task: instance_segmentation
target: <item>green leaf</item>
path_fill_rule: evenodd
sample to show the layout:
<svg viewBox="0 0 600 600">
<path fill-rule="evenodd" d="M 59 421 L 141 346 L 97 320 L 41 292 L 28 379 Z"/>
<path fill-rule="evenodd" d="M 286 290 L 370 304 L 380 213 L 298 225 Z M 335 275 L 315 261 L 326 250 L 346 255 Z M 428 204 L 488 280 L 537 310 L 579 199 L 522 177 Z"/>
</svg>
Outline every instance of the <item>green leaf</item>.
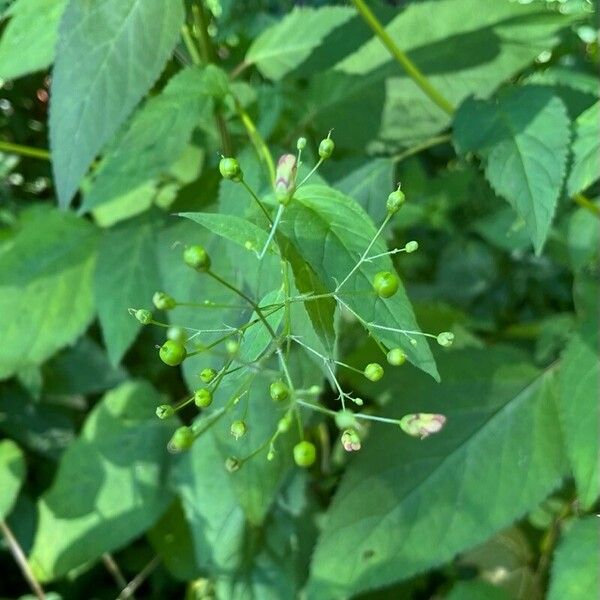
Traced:
<svg viewBox="0 0 600 600">
<path fill-rule="evenodd" d="M 14 79 L 33 72 L 45 69 L 53 62 L 58 30 L 58 25 L 67 0 L 16 0 L 5 15 L 11 18 L 0 40 L 0 79 Z"/>
<path fill-rule="evenodd" d="M 136 337 L 142 325 L 128 312 L 128 308 L 152 308 L 151 303 L 152 294 L 160 288 L 160 278 L 157 262 L 156 248 L 158 220 L 155 215 L 146 215 L 126 221 L 105 232 L 100 244 L 94 282 L 96 303 L 104 340 L 110 360 L 114 364 L 118 364 L 124 354 Z"/>
<path fill-rule="evenodd" d="M 308 185 L 299 189 L 294 196 L 294 200 L 286 209 L 280 228 L 294 246 L 296 250 L 315 272 L 327 290 L 333 292 L 337 286 L 354 267 L 376 233 L 376 229 L 368 216 L 356 202 L 343 194 L 325 186 Z M 428 344 L 422 336 L 416 335 L 416 345 L 410 344 L 410 336 L 381 329 L 387 327 L 411 331 L 419 330 L 411 305 L 401 284 L 397 293 L 388 299 L 379 298 L 373 291 L 372 282 L 376 273 L 383 270 L 393 270 L 393 265 L 388 255 L 371 262 L 365 262 L 347 282 L 338 295 L 367 325 L 370 334 L 388 347 L 402 347 L 413 364 L 436 378 L 438 374 Z M 371 257 L 387 251 L 383 240 L 378 239 L 371 249 Z"/>
<path fill-rule="evenodd" d="M 449 594 L 445 596 L 445 600 L 511 600 L 512 596 L 508 594 L 508 592 L 502 588 L 494 586 L 486 581 L 474 580 L 475 581 L 459 582 L 454 585 Z"/>
<path fill-rule="evenodd" d="M 95 260 L 96 232 L 90 224 L 68 213 L 51 208 L 46 205 L 30 208 L 23 212 L 16 231 L 0 248 L 0 327 L 3 342 L 0 348 L 0 379 L 6 378 L 27 366 L 40 364 L 61 348 L 75 341 L 84 331 L 93 318 L 92 276 Z"/>
<path fill-rule="evenodd" d="M 573 144 L 573 162 L 567 184 L 568 195 L 572 196 L 586 189 L 600 178 L 600 143 L 598 133 L 598 123 L 600 119 L 600 102 L 598 102 L 580 115 L 575 122 L 575 136 Z"/>
<path fill-rule="evenodd" d="M 484 159 L 486 176 L 497 193 L 506 198 L 524 220 L 537 253 L 541 250 L 548 235 L 564 179 L 569 138 L 569 120 L 563 103 L 548 88 L 528 86 L 521 88 L 513 88 L 499 98 L 497 102 L 469 99 L 463 103 L 455 116 L 453 138 L 458 153 L 476 152 Z"/>
<path fill-rule="evenodd" d="M 0 443 L 0 520 L 4 520 L 6 516 L 10 513 L 17 498 L 21 486 L 25 478 L 26 466 L 24 456 L 19 447 L 11 440 L 2 440 Z"/>
<path fill-rule="evenodd" d="M 52 79 L 50 113 L 50 140 L 55 181 L 60 203 L 63 207 L 69 204 L 89 166 L 99 152 L 128 117 L 132 110 L 159 75 L 178 38 L 184 17 L 183 3 L 179 0 L 165 4 L 162 0 L 101 0 L 91 3 L 87 0 L 70 0 L 61 21 L 55 65 Z"/>
<path fill-rule="evenodd" d="M 153 178 L 166 175 L 169 168 L 184 152 L 195 127 L 212 120 L 212 107 L 205 72 L 196 67 L 189 67 L 180 72 L 171 79 L 159 95 L 153 97 L 137 112 L 113 146 L 94 175 L 90 190 L 85 194 L 82 210 L 86 211 L 130 192 Z"/>
<path fill-rule="evenodd" d="M 598 518 L 594 516 L 588 516 L 567 525 L 556 550 L 548 595 L 548 600 L 589 600 L 596 597 L 600 586 L 600 581 L 598 567 L 600 556 L 598 541 Z"/>
<path fill-rule="evenodd" d="M 195 212 L 193 213 L 179 213 L 179 216 L 187 218 L 201 225 L 216 235 L 233 242 L 251 252 L 260 252 L 264 246 L 268 238 L 268 233 L 253 223 L 243 218 L 232 215 L 216 213 L 205 213 Z"/>
<path fill-rule="evenodd" d="M 524 362 L 521 355 L 508 349 L 456 350 L 445 353 L 438 360 L 443 383 L 439 386 L 416 371 L 393 370 L 374 388 L 392 400 L 386 415 L 397 418 L 406 413 L 429 412 L 446 414 L 448 422 L 439 434 L 426 440 L 411 439 L 394 426 L 376 423 L 362 452 L 352 462 L 335 497 L 313 558 L 309 597 L 324 600 L 347 597 L 364 590 L 402 580 L 451 560 L 457 553 L 482 542 L 495 532 L 505 527 L 536 505 L 559 484 L 566 468 L 554 395 L 553 372 L 542 374 Z"/>
<path fill-rule="evenodd" d="M 296 8 L 274 25 L 266 30 L 254 40 L 246 54 L 245 62 L 256 65 L 263 75 L 271 79 L 279 80 L 300 65 L 330 32 L 350 19 L 353 14 L 352 9 L 345 7 L 323 7 L 318 9 L 308 8 Z"/>
<path fill-rule="evenodd" d="M 600 245 L 600 230 L 597 216 L 586 209 L 580 208 L 573 211 L 569 218 L 567 238 L 570 263 L 573 270 L 578 271 L 588 266 L 596 259 Z"/>
<path fill-rule="evenodd" d="M 89 415 L 80 436 L 65 452 L 52 486 L 42 497 L 39 503 L 39 521 L 30 561 L 34 573 L 42 581 L 52 580 L 83 564 L 98 559 L 102 554 L 119 548 L 142 533 L 158 519 L 173 499 L 165 484 L 165 470 L 170 462 L 166 447 L 175 425 L 156 419 L 155 408 L 163 400 L 150 384 L 142 381 L 130 381 L 108 393 Z"/>
</svg>

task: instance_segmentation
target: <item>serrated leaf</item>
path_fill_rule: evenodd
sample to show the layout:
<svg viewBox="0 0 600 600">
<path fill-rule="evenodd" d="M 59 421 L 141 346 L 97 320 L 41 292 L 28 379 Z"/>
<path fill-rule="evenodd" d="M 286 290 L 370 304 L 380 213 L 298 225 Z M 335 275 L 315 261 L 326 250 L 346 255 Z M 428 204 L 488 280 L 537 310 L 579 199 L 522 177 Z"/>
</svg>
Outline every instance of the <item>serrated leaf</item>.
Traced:
<svg viewBox="0 0 600 600">
<path fill-rule="evenodd" d="M 53 62 L 59 21 L 65 7 L 67 0 L 17 0 L 10 8 L 6 16 L 11 16 L 10 20 L 0 39 L 0 79 L 14 79 L 30 73 L 45 69 Z"/>
<path fill-rule="evenodd" d="M 354 267 L 376 233 L 376 229 L 369 217 L 355 201 L 341 193 L 324 186 L 307 185 L 296 192 L 294 200 L 287 208 L 280 226 L 281 230 L 294 246 L 296 250 L 315 272 L 326 289 L 332 293 L 336 287 Z M 412 308 L 402 285 L 394 296 L 384 300 L 376 295 L 371 285 L 376 272 L 394 270 L 389 256 L 383 256 L 371 262 L 365 262 L 347 282 L 338 295 L 367 325 L 370 334 L 388 347 L 402 347 L 413 364 L 436 378 L 438 374 L 428 344 L 422 336 L 415 335 L 416 345 L 410 344 L 410 336 L 381 329 L 387 327 L 411 331 L 419 330 Z M 378 239 L 371 249 L 370 256 L 386 253 L 387 249 L 383 240 Z"/>
<path fill-rule="evenodd" d="M 541 250 L 548 235 L 564 179 L 569 139 L 569 121 L 565 106 L 548 88 L 528 86 L 509 90 L 496 101 L 468 99 L 459 108 L 454 119 L 453 139 L 458 153 L 476 152 L 484 159 L 486 176 L 498 194 L 502 196 L 514 207 L 524 220 L 537 253 Z"/>
<path fill-rule="evenodd" d="M 87 0 L 70 0 L 61 21 L 54 69 L 52 78 L 50 112 L 50 140 L 54 175 L 60 203 L 63 207 L 69 204 L 90 164 L 99 152 L 128 117 L 132 110 L 159 75 L 178 38 L 184 17 L 183 2 L 175 0 L 166 4 L 160 0 L 101 0 L 91 3 Z"/>
<path fill-rule="evenodd" d="M 129 308 L 152 308 L 151 301 L 153 293 L 160 288 L 160 276 L 158 271 L 156 249 L 158 222 L 156 215 L 143 215 L 143 216 L 126 221 L 104 232 L 99 248 L 94 281 L 95 299 L 104 340 L 111 363 L 117 364 L 136 337 L 141 327 L 140 323 L 128 312 Z"/>
<path fill-rule="evenodd" d="M 573 162 L 567 184 L 568 194 L 572 196 L 586 189 L 600 178 L 600 144 L 598 132 L 598 124 L 600 120 L 600 102 L 598 102 L 580 115 L 575 122 L 575 130 L 573 146 Z"/>
<path fill-rule="evenodd" d="M 165 447 L 174 429 L 174 424 L 155 418 L 155 407 L 161 403 L 161 396 L 145 381 L 129 381 L 107 394 L 88 416 L 80 436 L 66 451 L 61 461 L 57 475 L 51 487 L 39 500 L 39 520 L 30 560 L 33 571 L 41 581 L 49 581 L 126 544 L 144 531 L 156 521 L 172 501 L 172 495 L 165 484 L 165 471 L 170 459 Z"/>
<path fill-rule="evenodd" d="M 17 229 L 12 237 L 0 247 L 0 329 L 3 343 L 0 348 L 0 379 L 6 378 L 26 367 L 40 364 L 65 345 L 72 343 L 83 333 L 93 317 L 92 275 L 95 261 L 96 231 L 90 224 L 68 213 L 46 206 L 32 207 L 23 212 Z"/>
<path fill-rule="evenodd" d="M 566 468 L 554 395 L 554 376 L 552 372 L 541 374 L 513 350 L 454 350 L 438 358 L 443 382 L 439 386 L 416 371 L 392 371 L 376 388 L 392 398 L 387 415 L 396 418 L 405 413 L 422 412 L 442 413 L 448 417 L 446 426 L 439 434 L 426 440 L 410 438 L 391 425 L 377 424 L 361 452 L 351 464 L 328 512 L 328 517 L 313 558 L 309 597 L 324 600 L 348 597 L 361 591 L 402 580 L 448 561 L 459 552 L 482 542 L 538 504 L 561 480 Z"/>
<path fill-rule="evenodd" d="M 211 92 L 207 84 L 205 71 L 195 67 L 188 67 L 172 77 L 160 94 L 149 99 L 145 105 L 136 112 L 95 173 L 90 189 L 85 195 L 82 206 L 83 211 L 89 210 L 135 189 L 152 179 L 166 174 L 169 168 L 184 152 L 195 127 L 205 124 L 212 118 Z"/>
<path fill-rule="evenodd" d="M 567 525 L 556 549 L 548 594 L 548 600 L 589 600 L 596 597 L 600 588 L 600 582 L 598 566 L 600 559 L 600 554 L 598 542 L 598 518 L 594 516 L 588 516 Z"/>
<path fill-rule="evenodd" d="M 19 447 L 10 439 L 0 441 L 0 521 L 5 519 L 13 507 L 22 484 L 25 478 L 26 468 L 25 459 L 23 454 Z"/>
<path fill-rule="evenodd" d="M 308 8 L 295 8 L 279 22 L 262 32 L 252 43 L 246 54 L 245 61 L 250 64 L 255 64 L 262 74 L 271 79 L 279 80 L 302 63 L 332 30 L 349 20 L 354 12 L 348 7 L 323 7 L 318 9 Z"/>
</svg>

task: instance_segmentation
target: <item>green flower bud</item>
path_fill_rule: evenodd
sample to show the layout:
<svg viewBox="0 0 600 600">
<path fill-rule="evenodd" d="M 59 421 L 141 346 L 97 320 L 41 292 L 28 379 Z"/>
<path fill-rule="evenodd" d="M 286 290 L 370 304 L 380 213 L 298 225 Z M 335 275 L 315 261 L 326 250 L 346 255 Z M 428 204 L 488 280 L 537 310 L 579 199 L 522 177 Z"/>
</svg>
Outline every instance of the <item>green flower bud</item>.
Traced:
<svg viewBox="0 0 600 600">
<path fill-rule="evenodd" d="M 143 309 L 139 309 L 135 311 L 135 317 L 141 324 L 146 325 L 152 322 L 153 316 L 150 310 Z"/>
<path fill-rule="evenodd" d="M 242 171 L 238 162 L 235 158 L 227 157 L 223 157 L 220 161 L 219 166 L 219 170 L 223 178 L 231 180 L 235 182 L 239 182 L 243 180 L 243 175 Z"/>
<path fill-rule="evenodd" d="M 386 204 L 386 207 L 389 214 L 394 214 L 399 211 L 402 206 L 405 202 L 405 196 L 403 192 L 398 188 L 398 189 L 389 194 Z"/>
<path fill-rule="evenodd" d="M 239 344 L 240 343 L 236 340 L 230 339 L 225 342 L 225 348 L 228 354 L 231 355 L 236 355 L 239 350 Z"/>
<path fill-rule="evenodd" d="M 348 410 L 340 410 L 335 415 L 335 422 L 337 427 L 341 430 L 352 428 L 357 426 L 356 419 L 353 412 Z"/>
<path fill-rule="evenodd" d="M 206 250 L 201 245 L 193 245 L 188 247 L 184 250 L 183 257 L 184 263 L 200 272 L 205 272 L 211 267 L 211 260 Z"/>
<path fill-rule="evenodd" d="M 185 359 L 187 355 L 187 352 L 184 346 L 180 343 L 173 340 L 167 340 L 161 347 L 159 351 L 159 357 L 164 363 L 170 366 L 176 366 L 182 363 Z"/>
<path fill-rule="evenodd" d="M 275 184 L 275 194 L 279 203 L 285 206 L 291 201 L 296 188 L 296 173 L 297 169 L 296 158 L 293 154 L 285 154 L 280 157 L 277 166 Z"/>
<path fill-rule="evenodd" d="M 356 430 L 352 428 L 345 430 L 342 434 L 341 438 L 341 442 L 344 448 L 347 452 L 351 452 L 360 450 L 361 446 L 361 441 L 359 436 Z"/>
<path fill-rule="evenodd" d="M 419 246 L 418 242 L 413 240 L 414 241 L 409 241 L 405 246 L 404 250 L 408 253 L 412 253 L 418 250 Z"/>
<path fill-rule="evenodd" d="M 156 413 L 157 417 L 163 420 L 169 418 L 173 416 L 175 412 L 173 406 L 166 404 L 162 404 L 164 405 L 159 405 L 156 409 Z"/>
<path fill-rule="evenodd" d="M 293 450 L 294 462 L 300 467 L 307 468 L 314 464 L 316 457 L 316 447 L 310 442 L 306 441 L 302 441 L 295 445 Z"/>
<path fill-rule="evenodd" d="M 240 460 L 235 457 L 228 457 L 225 462 L 225 467 L 228 472 L 233 473 L 239 470 L 242 464 Z"/>
<path fill-rule="evenodd" d="M 185 426 L 181 426 L 174 432 L 168 444 L 169 451 L 174 452 L 180 452 L 189 449 L 193 443 L 194 439 L 193 433 L 190 427 Z"/>
<path fill-rule="evenodd" d="M 382 366 L 378 363 L 370 363 L 365 367 L 364 372 L 365 377 L 371 381 L 374 382 L 380 381 L 384 374 L 384 370 Z"/>
<path fill-rule="evenodd" d="M 231 434 L 236 440 L 242 437 L 246 434 L 247 430 L 246 423 L 242 420 L 236 420 L 231 423 L 230 430 Z"/>
<path fill-rule="evenodd" d="M 392 297 L 398 290 L 400 282 L 398 276 L 394 273 L 387 271 L 381 271 L 375 275 L 373 282 L 373 287 L 378 296 L 385 299 Z"/>
<path fill-rule="evenodd" d="M 195 391 L 194 396 L 194 401 L 196 405 L 201 408 L 205 408 L 211 405 L 213 400 L 212 392 L 206 388 L 202 388 Z"/>
<path fill-rule="evenodd" d="M 212 368 L 206 368 L 201 371 L 200 375 L 200 379 L 201 379 L 203 383 L 209 384 L 210 383 L 216 378 L 218 374 L 216 370 Z"/>
<path fill-rule="evenodd" d="M 455 337 L 452 332 L 441 332 L 436 338 L 439 345 L 445 347 L 450 347 L 453 343 Z"/>
<path fill-rule="evenodd" d="M 403 431 L 409 435 L 423 439 L 434 433 L 438 432 L 444 427 L 446 420 L 446 416 L 439 414 L 415 413 L 406 415 L 399 420 L 399 425 Z"/>
<path fill-rule="evenodd" d="M 321 159 L 325 160 L 331 157 L 335 147 L 334 141 L 328 137 L 322 140 L 319 145 L 318 152 Z"/>
<path fill-rule="evenodd" d="M 405 363 L 407 357 L 405 353 L 402 349 L 398 348 L 390 349 L 386 355 L 387 361 L 390 365 L 399 366 Z"/>
<path fill-rule="evenodd" d="M 174 298 L 173 298 L 164 292 L 158 291 L 153 294 L 153 303 L 157 309 L 162 310 L 169 310 L 174 309 L 177 303 Z"/>
<path fill-rule="evenodd" d="M 275 450 L 272 448 L 270 448 L 267 454 L 267 460 L 270 461 L 274 460 L 275 456 Z"/>
<path fill-rule="evenodd" d="M 300 137 L 299 139 L 298 137 L 296 148 L 297 146 L 297 150 L 302 150 L 306 147 L 307 141 L 305 137 Z"/>
<path fill-rule="evenodd" d="M 270 395 L 273 400 L 277 402 L 282 402 L 288 399 L 289 395 L 289 388 L 283 381 L 279 380 L 274 382 L 270 386 Z"/>
<path fill-rule="evenodd" d="M 287 412 L 285 416 L 280 419 L 277 425 L 277 429 L 280 433 L 284 433 L 288 431 L 289 431 L 290 428 L 292 423 L 291 414 Z"/>
<path fill-rule="evenodd" d="M 179 326 L 173 326 L 168 328 L 167 333 L 167 338 L 171 340 L 176 341 L 184 345 L 187 340 L 187 333 L 185 329 Z"/>
</svg>

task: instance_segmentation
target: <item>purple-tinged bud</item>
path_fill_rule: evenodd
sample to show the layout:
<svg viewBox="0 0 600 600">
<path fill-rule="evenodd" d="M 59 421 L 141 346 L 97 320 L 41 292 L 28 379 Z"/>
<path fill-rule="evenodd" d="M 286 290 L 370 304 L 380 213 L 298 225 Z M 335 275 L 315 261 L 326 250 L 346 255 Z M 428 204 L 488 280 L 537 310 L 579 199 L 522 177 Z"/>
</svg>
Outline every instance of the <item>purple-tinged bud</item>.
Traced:
<svg viewBox="0 0 600 600">
<path fill-rule="evenodd" d="M 399 425 L 403 431 L 409 435 L 423 439 L 434 433 L 438 433 L 444 426 L 446 422 L 446 417 L 440 414 L 418 413 L 406 415 L 399 420 Z"/>
<path fill-rule="evenodd" d="M 285 154 L 280 157 L 277 166 L 275 184 L 275 194 L 279 203 L 286 206 L 290 201 L 296 189 L 296 178 L 297 166 L 296 157 L 291 154 Z"/>
<path fill-rule="evenodd" d="M 341 442 L 343 446 L 345 451 L 350 452 L 356 451 L 360 450 L 361 446 L 361 441 L 355 429 L 346 429 L 342 434 L 341 438 Z"/>
</svg>

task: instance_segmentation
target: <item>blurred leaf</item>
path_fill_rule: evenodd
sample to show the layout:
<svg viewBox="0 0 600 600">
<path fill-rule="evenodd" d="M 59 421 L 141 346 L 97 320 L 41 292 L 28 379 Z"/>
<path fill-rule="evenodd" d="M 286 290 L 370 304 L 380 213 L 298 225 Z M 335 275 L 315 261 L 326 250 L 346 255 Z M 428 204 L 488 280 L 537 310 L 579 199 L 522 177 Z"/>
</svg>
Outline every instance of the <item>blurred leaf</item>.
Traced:
<svg viewBox="0 0 600 600">
<path fill-rule="evenodd" d="M 555 553 L 550 585 L 548 596 L 548 600 L 589 600 L 596 597 L 600 584 L 598 565 L 600 558 L 600 554 L 598 542 L 598 518 L 594 516 L 587 516 L 566 526 Z"/>
<path fill-rule="evenodd" d="M 68 206 L 91 162 L 128 117 L 132 110 L 159 75 L 179 36 L 184 16 L 183 3 L 179 0 L 165 4 L 160 0 L 98 0 L 92 4 L 87 0 L 70 0 L 61 22 L 51 89 L 50 120 L 50 141 L 56 188 L 61 206 Z"/>
<path fill-rule="evenodd" d="M 459 153 L 476 152 L 484 159 L 486 175 L 496 192 L 506 198 L 524 220 L 537 253 L 541 251 L 549 231 L 564 178 L 569 138 L 569 121 L 563 103 L 546 88 L 529 86 L 511 89 L 496 102 L 468 99 L 461 105 L 454 119 L 454 143 Z"/>
<path fill-rule="evenodd" d="M 85 195 L 81 210 L 86 211 L 119 197 L 156 177 L 167 175 L 169 167 L 183 154 L 190 139 L 194 128 L 212 119 L 212 104 L 205 71 L 195 67 L 188 67 L 172 77 L 160 94 L 151 98 L 138 110 L 110 149 L 95 173 L 90 189 Z"/>
<path fill-rule="evenodd" d="M 141 381 L 130 381 L 108 393 L 89 415 L 80 436 L 65 452 L 53 485 L 39 500 L 39 523 L 30 560 L 32 568 L 40 581 L 49 581 L 126 544 L 148 528 L 159 518 L 173 498 L 165 484 L 165 470 L 170 462 L 166 447 L 174 426 L 155 417 L 156 406 L 161 403 L 161 397 L 148 383 Z"/>
<path fill-rule="evenodd" d="M 387 414 L 396 418 L 415 411 L 447 414 L 448 423 L 441 433 L 424 441 L 410 438 L 393 426 L 377 424 L 364 449 L 351 464 L 328 512 L 328 517 L 313 558 L 309 597 L 321 600 L 346 597 L 356 592 L 402 580 L 450 560 L 460 551 L 472 547 L 520 517 L 558 485 L 566 469 L 555 405 L 553 372 L 541 374 L 522 360 L 521 354 L 505 349 L 449 351 L 439 358 L 443 384 L 439 386 L 416 371 L 394 370 L 374 388 L 388 391 L 392 399 Z"/>
<path fill-rule="evenodd" d="M 264 31 L 253 41 L 246 54 L 245 62 L 256 65 L 263 75 L 271 79 L 280 79 L 302 63 L 332 30 L 344 23 L 352 17 L 354 11 L 347 7 L 323 7 L 319 9 L 305 8 L 296 8 L 277 23 Z"/>
<path fill-rule="evenodd" d="M 524 250 L 531 247 L 531 241 L 522 218 L 515 214 L 514 210 L 507 206 L 504 206 L 480 219 L 473 224 L 473 229 L 484 238 L 486 242 L 507 252 L 512 252 L 520 250 Z"/>
<path fill-rule="evenodd" d="M 93 316 L 92 277 L 95 259 L 96 232 L 90 224 L 77 218 L 72 214 L 41 205 L 23 211 L 16 232 L 0 248 L 0 329 L 3 341 L 0 351 L 0 379 L 6 378 L 25 367 L 42 363 L 62 347 L 75 341 L 87 327 Z"/>
<path fill-rule="evenodd" d="M 95 296 L 99 318 L 107 351 L 112 364 L 118 364 L 126 351 L 135 339 L 142 325 L 129 313 L 128 309 L 151 308 L 152 294 L 160 288 L 160 277 L 157 264 L 156 245 L 159 220 L 154 214 L 146 214 L 119 224 L 104 233 L 100 244 L 94 282 Z"/>
<path fill-rule="evenodd" d="M 579 208 L 570 215 L 568 227 L 568 244 L 569 256 L 572 267 L 575 271 L 581 270 L 597 259 L 600 237 L 600 232 L 597 217 L 585 209 Z"/>
<path fill-rule="evenodd" d="M 600 102 L 597 103 L 580 115 L 575 122 L 575 138 L 573 144 L 573 162 L 567 184 L 568 194 L 571 196 L 586 189 L 600 178 L 600 143 L 598 133 L 598 124 L 600 120 Z"/>
<path fill-rule="evenodd" d="M 54 51 L 58 35 L 58 23 L 68 0 L 16 0 L 5 15 L 11 18 L 0 39 L 0 79 L 14 79 L 33 72 L 45 69 L 51 64 L 54 58 Z"/>
<path fill-rule="evenodd" d="M 7 515 L 11 511 L 16 500 L 21 486 L 25 478 L 26 470 L 26 465 L 24 455 L 18 446 L 11 440 L 2 440 L 0 443 L 0 520 L 4 520 Z"/>
<path fill-rule="evenodd" d="M 444 597 L 447 600 L 511 600 L 512 596 L 508 594 L 505 590 L 484 581 L 476 581 L 460 582 L 455 584 L 449 594 Z"/>
<path fill-rule="evenodd" d="M 328 187 L 307 185 L 296 192 L 293 203 L 288 206 L 280 227 L 302 257 L 316 273 L 326 289 L 331 292 L 336 288 L 336 281 L 340 283 L 353 268 L 376 233 L 373 223 L 361 207 L 350 198 Z M 382 270 L 394 270 L 389 256 L 384 256 L 373 262 L 365 262 L 346 283 L 338 296 L 367 323 L 411 331 L 419 330 L 412 308 L 401 283 L 398 292 L 392 297 L 385 300 L 380 298 L 372 290 L 372 280 L 376 273 Z M 413 364 L 436 378 L 438 375 L 432 355 L 424 338 L 416 335 L 417 344 L 413 346 L 406 335 L 366 326 L 372 336 L 391 347 L 401 346 Z M 385 252 L 387 248 L 382 240 L 378 239 L 371 249 L 370 256 Z"/>
</svg>

